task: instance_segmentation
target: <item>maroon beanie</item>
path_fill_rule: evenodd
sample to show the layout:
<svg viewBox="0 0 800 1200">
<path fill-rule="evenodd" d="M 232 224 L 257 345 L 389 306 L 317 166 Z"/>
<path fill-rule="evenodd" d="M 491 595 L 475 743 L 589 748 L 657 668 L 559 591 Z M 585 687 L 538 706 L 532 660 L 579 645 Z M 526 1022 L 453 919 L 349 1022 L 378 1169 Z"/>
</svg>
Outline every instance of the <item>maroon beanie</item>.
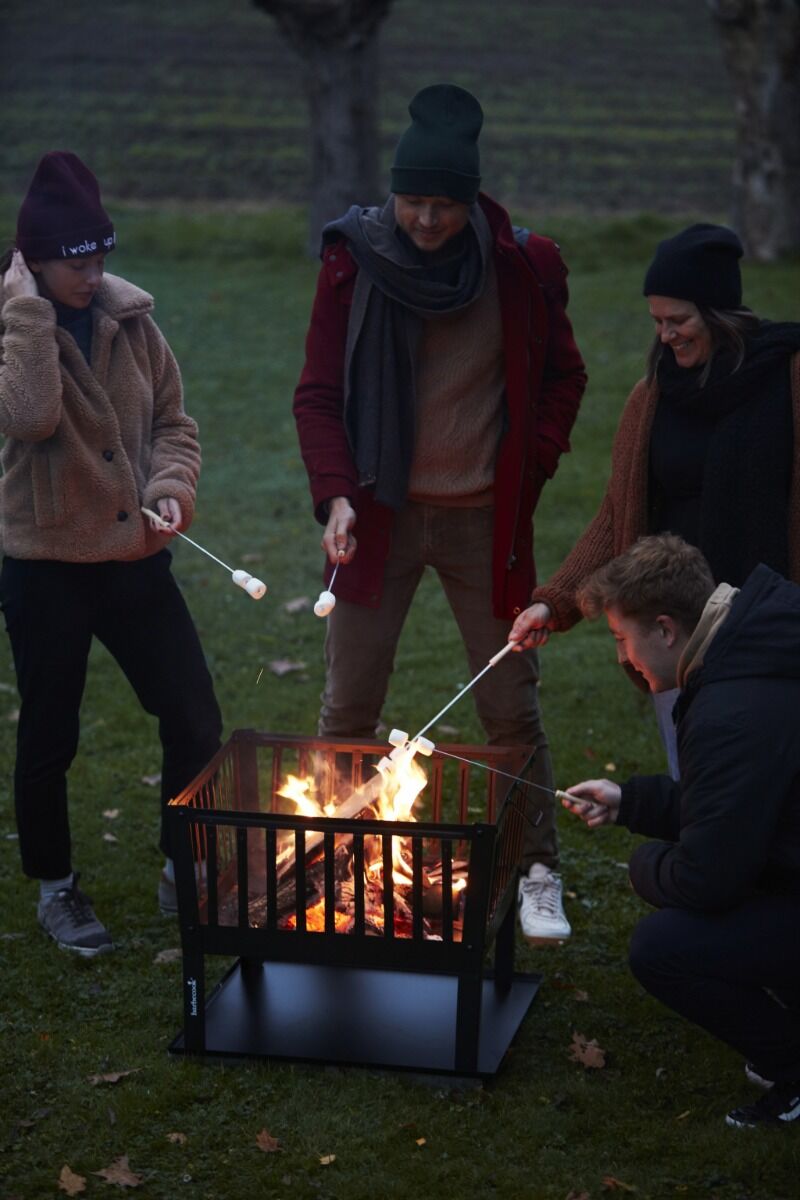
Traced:
<svg viewBox="0 0 800 1200">
<path fill-rule="evenodd" d="M 101 203 L 99 187 L 96 177 L 74 153 L 62 151 L 53 151 L 44 155 L 37 167 L 19 212 L 17 224 L 16 247 L 27 259 L 42 260 L 83 257 L 111 251 L 116 244 L 113 226 Z"/>
</svg>

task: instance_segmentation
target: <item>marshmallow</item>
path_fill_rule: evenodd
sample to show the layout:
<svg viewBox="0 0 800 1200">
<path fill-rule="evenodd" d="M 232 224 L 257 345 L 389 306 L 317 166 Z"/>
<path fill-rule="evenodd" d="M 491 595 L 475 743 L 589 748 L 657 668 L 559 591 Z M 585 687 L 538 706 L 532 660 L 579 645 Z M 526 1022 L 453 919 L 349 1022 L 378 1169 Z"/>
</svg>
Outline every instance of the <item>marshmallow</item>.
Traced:
<svg viewBox="0 0 800 1200">
<path fill-rule="evenodd" d="M 431 756 L 435 747 L 435 743 L 424 736 L 415 738 L 411 745 L 415 751 L 425 756 Z"/>
<path fill-rule="evenodd" d="M 232 571 L 232 580 L 234 584 L 244 589 L 250 581 L 252 577 L 249 573 L 240 569 Z"/>
<path fill-rule="evenodd" d="M 390 744 L 396 747 L 404 745 L 408 740 L 408 734 L 404 731 L 397 729 L 392 729 L 388 736 L 388 740 Z"/>
<path fill-rule="evenodd" d="M 262 598 L 267 593 L 267 587 L 265 583 L 256 577 L 249 577 L 245 585 L 245 590 L 251 597 L 257 600 Z"/>
<path fill-rule="evenodd" d="M 317 601 L 314 606 L 314 613 L 319 617 L 326 617 L 335 608 L 336 599 L 333 593 L 328 590 L 323 590 L 320 594 Z"/>
</svg>

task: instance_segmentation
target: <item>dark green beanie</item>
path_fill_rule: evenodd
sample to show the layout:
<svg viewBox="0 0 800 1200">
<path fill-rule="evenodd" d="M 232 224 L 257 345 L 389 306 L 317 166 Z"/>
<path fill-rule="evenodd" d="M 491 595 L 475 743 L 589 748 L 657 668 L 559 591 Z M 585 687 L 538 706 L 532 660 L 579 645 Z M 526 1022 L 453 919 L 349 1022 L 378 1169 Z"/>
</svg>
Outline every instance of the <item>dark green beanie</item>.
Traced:
<svg viewBox="0 0 800 1200">
<path fill-rule="evenodd" d="M 399 140 L 391 172 L 391 191 L 395 193 L 426 196 L 444 196 L 468 204 L 476 201 L 480 184 L 480 158 L 477 142 L 483 120 L 483 112 L 476 98 L 460 87 L 448 84 L 437 84 L 425 88 L 416 95 L 408 107 L 413 122 Z"/>
</svg>

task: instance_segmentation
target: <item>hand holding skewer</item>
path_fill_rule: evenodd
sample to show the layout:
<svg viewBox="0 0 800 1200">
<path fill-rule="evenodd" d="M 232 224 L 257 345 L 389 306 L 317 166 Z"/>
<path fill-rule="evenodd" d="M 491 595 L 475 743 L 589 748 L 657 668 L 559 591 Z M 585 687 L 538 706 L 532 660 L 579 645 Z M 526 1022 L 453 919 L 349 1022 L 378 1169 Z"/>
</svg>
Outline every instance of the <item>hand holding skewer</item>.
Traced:
<svg viewBox="0 0 800 1200">
<path fill-rule="evenodd" d="M 591 828 L 616 823 L 621 801 L 621 789 L 617 784 L 605 779 L 584 781 L 571 787 L 565 792 L 556 792 L 557 797 L 561 799 L 563 806 L 578 816 Z"/>
<path fill-rule="evenodd" d="M 159 505 L 166 504 L 172 520 L 168 521 L 164 516 L 144 506 L 141 507 L 142 513 L 148 517 L 151 527 L 156 530 L 177 535 L 216 562 L 231 574 L 233 583 L 243 589 L 254 599 L 259 600 L 266 594 L 267 588 L 265 583 L 241 569 L 234 569 L 176 528 L 181 520 L 180 508 L 175 500 L 160 500 Z"/>
</svg>

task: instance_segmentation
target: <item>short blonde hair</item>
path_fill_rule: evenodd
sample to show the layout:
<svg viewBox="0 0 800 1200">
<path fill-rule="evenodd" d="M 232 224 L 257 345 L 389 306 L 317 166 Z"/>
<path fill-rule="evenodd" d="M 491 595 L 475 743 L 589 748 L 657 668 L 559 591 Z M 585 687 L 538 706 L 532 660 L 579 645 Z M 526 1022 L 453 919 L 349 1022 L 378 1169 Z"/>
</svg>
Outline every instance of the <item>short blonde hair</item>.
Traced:
<svg viewBox="0 0 800 1200">
<path fill-rule="evenodd" d="M 701 551 L 674 534 L 666 533 L 639 538 L 627 551 L 597 570 L 580 585 L 575 599 L 585 618 L 594 619 L 613 607 L 626 617 L 633 617 L 645 625 L 653 623 L 658 615 L 670 615 L 686 634 L 690 634 L 697 624 L 706 602 L 715 588 L 714 580 L 707 562 Z"/>
</svg>

